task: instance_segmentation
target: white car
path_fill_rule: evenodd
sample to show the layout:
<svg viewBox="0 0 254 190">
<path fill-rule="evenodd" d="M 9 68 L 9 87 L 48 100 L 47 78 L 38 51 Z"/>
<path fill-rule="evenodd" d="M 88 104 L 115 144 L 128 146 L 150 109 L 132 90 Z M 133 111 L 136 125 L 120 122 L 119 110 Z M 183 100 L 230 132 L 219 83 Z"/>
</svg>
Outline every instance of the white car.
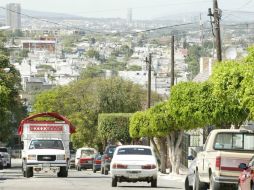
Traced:
<svg viewBox="0 0 254 190">
<path fill-rule="evenodd" d="M 8 152 L 7 148 L 5 147 L 0 147 L 0 154 L 2 155 L 3 165 L 5 168 L 10 168 L 11 166 L 11 157 L 9 153 Z"/>
<path fill-rule="evenodd" d="M 129 182 L 146 181 L 149 183 L 151 183 L 151 187 L 157 187 L 157 182 L 158 166 L 156 158 L 154 153 L 151 147 L 147 146 L 137 145 L 125 145 L 121 146 L 118 146 L 115 151 L 111 162 L 110 169 L 112 177 L 112 187 L 116 187 L 118 182 Z"/>
</svg>

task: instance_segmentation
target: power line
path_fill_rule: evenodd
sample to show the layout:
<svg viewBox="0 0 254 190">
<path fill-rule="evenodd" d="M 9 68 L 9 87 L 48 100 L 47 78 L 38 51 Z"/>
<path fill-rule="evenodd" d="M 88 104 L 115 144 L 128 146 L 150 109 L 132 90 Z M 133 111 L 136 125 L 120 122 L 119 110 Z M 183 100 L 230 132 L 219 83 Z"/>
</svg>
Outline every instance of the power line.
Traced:
<svg viewBox="0 0 254 190">
<path fill-rule="evenodd" d="M 64 27 L 68 28 L 72 27 L 82 31 L 83 29 L 79 27 L 74 26 L 70 26 L 63 24 L 58 23 L 56 22 L 50 21 L 43 19 L 42 19 L 32 16 L 16 11 L 3 7 L 0 7 L 2 9 L 10 11 L 18 14 L 24 16 L 37 20 L 39 20 L 39 21 L 48 23 Z M 162 29 L 175 27 L 184 26 L 195 24 L 197 24 L 193 22 L 193 23 L 176 24 L 176 25 L 165 26 L 156 28 L 149 29 L 137 32 L 130 33 L 133 34 L 148 32 L 157 30 L 161 30 Z M 100 32 L 98 32 L 87 29 L 84 30 L 86 31 L 98 33 L 102 33 Z"/>
<path fill-rule="evenodd" d="M 31 16 L 20 12 L 9 9 L 4 7 L 0 7 L 2 9 L 12 12 L 16 13 L 22 16 L 23 16 L 37 20 L 38 20 L 42 22 L 46 22 L 47 23 L 56 25 L 64 27 L 68 29 L 71 27 L 69 26 L 64 24 L 60 24 L 60 23 L 47 20 L 38 18 L 38 17 Z M 102 33 L 100 32 L 94 31 L 87 29 L 80 28 L 75 26 L 71 26 L 72 28 L 82 31 L 87 31 L 95 33 Z"/>
<path fill-rule="evenodd" d="M 129 33 L 131 34 L 135 34 L 148 32 L 153 31 L 160 30 L 168 28 L 178 27 L 181 26 L 185 26 L 190 25 L 197 24 L 197 22 L 194 22 L 190 23 L 178 24 L 174 25 L 166 26 L 155 28 L 144 30 L 136 32 Z"/>
<path fill-rule="evenodd" d="M 241 6 L 237 9 L 234 11 L 241 11 L 241 9 L 245 7 L 253 1 L 251 0 L 248 1 Z M 229 17 L 233 15 L 232 12 L 231 14 L 225 15 L 226 16 L 222 19 L 224 20 Z"/>
</svg>

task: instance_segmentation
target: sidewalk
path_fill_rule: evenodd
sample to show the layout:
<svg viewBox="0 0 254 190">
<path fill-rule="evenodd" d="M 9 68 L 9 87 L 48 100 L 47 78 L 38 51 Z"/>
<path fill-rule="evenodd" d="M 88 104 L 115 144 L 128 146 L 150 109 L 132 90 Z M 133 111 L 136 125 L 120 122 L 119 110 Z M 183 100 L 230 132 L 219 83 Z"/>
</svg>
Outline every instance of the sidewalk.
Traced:
<svg viewBox="0 0 254 190">
<path fill-rule="evenodd" d="M 188 168 L 184 167 L 186 166 L 181 166 L 179 173 L 181 174 L 175 174 L 169 173 L 168 169 L 166 174 L 164 174 L 160 172 L 159 173 L 160 178 L 164 179 L 165 180 L 175 181 L 180 182 L 184 182 L 187 174 L 188 172 Z"/>
</svg>

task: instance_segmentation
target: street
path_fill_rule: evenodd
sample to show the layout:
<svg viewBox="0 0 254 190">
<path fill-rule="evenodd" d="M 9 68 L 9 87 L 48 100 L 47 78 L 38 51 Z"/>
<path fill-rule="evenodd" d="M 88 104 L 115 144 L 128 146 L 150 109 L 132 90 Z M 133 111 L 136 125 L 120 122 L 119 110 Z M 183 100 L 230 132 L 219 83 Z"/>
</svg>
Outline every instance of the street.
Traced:
<svg viewBox="0 0 254 190">
<path fill-rule="evenodd" d="M 115 188 L 111 187 L 111 180 L 110 173 L 108 176 L 102 175 L 98 172 L 94 174 L 91 170 L 87 170 L 77 171 L 74 169 L 69 170 L 69 174 L 68 178 L 57 178 L 55 173 L 42 173 L 36 174 L 31 178 L 24 178 L 21 172 L 21 164 L 20 160 L 13 160 L 11 169 L 0 170 L 0 190 L 36 190 L 45 189 L 52 190 L 50 189 L 59 190 L 69 190 L 73 189 L 78 190 L 82 190 L 86 189 L 93 190 L 104 189 L 102 190 L 118 189 L 122 189 L 126 190 L 131 189 L 131 190 L 142 189 L 151 189 L 150 184 L 145 182 L 131 183 L 118 183 L 118 187 Z M 158 190 L 166 189 L 171 190 L 178 190 L 183 189 L 183 177 L 173 179 L 169 179 L 169 176 L 160 174 L 158 180 Z"/>
</svg>

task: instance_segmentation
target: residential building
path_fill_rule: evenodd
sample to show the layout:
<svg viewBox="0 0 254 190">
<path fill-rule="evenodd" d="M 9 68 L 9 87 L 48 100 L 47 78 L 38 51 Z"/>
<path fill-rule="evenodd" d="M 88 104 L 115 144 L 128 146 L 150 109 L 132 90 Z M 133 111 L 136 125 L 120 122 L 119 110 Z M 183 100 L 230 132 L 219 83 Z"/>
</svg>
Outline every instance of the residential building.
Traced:
<svg viewBox="0 0 254 190">
<path fill-rule="evenodd" d="M 21 29 L 21 5 L 17 3 L 10 3 L 6 5 L 6 25 L 9 26 L 10 26 L 10 28 L 15 30 L 17 29 Z"/>
<path fill-rule="evenodd" d="M 34 50 L 46 50 L 52 53 L 53 52 L 55 52 L 56 46 L 56 41 L 54 40 L 23 40 L 22 42 L 21 40 L 22 48 L 24 49 L 28 49 L 29 51 Z"/>
</svg>

